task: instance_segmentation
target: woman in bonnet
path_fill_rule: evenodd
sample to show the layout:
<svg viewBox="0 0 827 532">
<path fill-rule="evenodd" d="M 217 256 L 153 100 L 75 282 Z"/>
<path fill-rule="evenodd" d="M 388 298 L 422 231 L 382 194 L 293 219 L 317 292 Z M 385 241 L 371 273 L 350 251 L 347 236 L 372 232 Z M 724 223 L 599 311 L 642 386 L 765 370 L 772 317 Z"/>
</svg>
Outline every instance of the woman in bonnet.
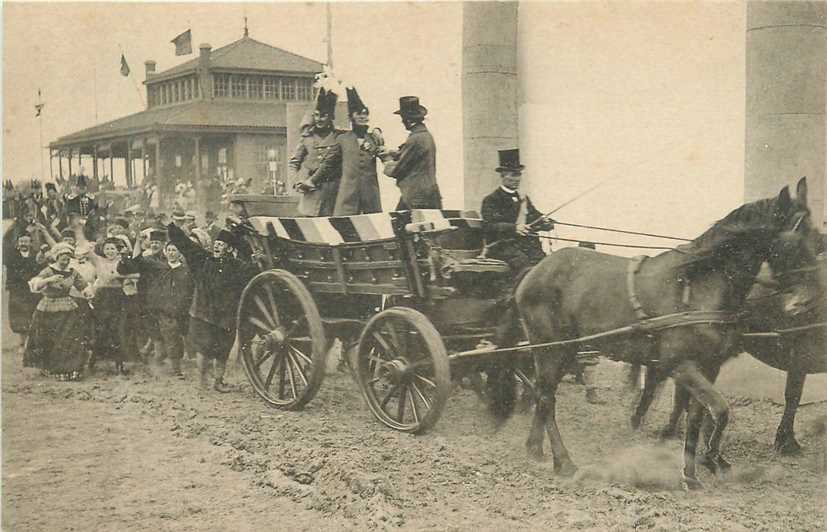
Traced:
<svg viewBox="0 0 827 532">
<path fill-rule="evenodd" d="M 72 288 L 79 290 L 87 299 L 92 296 L 91 290 L 80 274 L 69 265 L 74 253 L 73 247 L 64 243 L 57 243 L 50 252 L 51 264 L 29 281 L 30 290 L 43 295 L 34 313 L 30 333 L 25 352 L 24 363 L 27 367 L 38 367 L 48 374 L 54 375 L 59 380 L 80 380 L 88 351 L 84 339 L 84 329 L 76 304 L 70 294 Z"/>
</svg>

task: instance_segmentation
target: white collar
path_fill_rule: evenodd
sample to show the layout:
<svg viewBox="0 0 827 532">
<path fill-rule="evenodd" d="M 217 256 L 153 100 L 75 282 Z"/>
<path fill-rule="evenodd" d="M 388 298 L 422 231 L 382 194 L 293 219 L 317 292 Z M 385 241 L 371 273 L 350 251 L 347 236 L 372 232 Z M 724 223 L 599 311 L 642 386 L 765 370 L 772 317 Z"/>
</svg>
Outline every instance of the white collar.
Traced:
<svg viewBox="0 0 827 532">
<path fill-rule="evenodd" d="M 510 189 L 503 185 L 499 187 L 505 192 L 510 195 L 515 195 L 519 197 L 519 191 Z"/>
<path fill-rule="evenodd" d="M 177 269 L 177 268 L 182 266 L 184 264 L 180 261 L 176 263 L 174 264 L 173 264 L 167 261 L 167 263 L 171 269 Z"/>
</svg>

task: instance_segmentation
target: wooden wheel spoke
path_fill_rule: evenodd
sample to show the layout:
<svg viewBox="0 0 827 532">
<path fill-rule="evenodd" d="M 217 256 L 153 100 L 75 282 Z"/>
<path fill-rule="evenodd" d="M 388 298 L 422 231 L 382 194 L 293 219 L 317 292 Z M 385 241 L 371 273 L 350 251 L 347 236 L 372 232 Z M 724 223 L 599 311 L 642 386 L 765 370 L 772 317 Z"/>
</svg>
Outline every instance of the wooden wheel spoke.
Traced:
<svg viewBox="0 0 827 532">
<path fill-rule="evenodd" d="M 411 382 L 411 386 L 416 394 L 422 402 L 426 409 L 431 410 L 431 404 L 430 402 L 419 388 L 414 382 Z"/>
<path fill-rule="evenodd" d="M 406 388 L 406 394 L 407 398 L 411 405 L 411 412 L 413 416 L 415 424 L 420 424 L 420 418 L 417 405 L 412 391 L 411 390 L 411 386 L 413 386 L 412 382 L 411 385 Z"/>
<path fill-rule="evenodd" d="M 399 356 L 399 353 L 404 353 L 403 344 L 396 326 L 393 322 L 389 320 L 386 324 L 385 328 L 389 331 L 391 339 L 390 343 L 395 347 L 395 352 L 396 356 Z"/>
<path fill-rule="evenodd" d="M 252 298 L 259 310 L 266 320 L 270 325 L 271 329 L 275 329 L 277 323 L 274 319 L 269 310 L 265 304 L 258 295 L 257 295 Z"/>
<path fill-rule="evenodd" d="M 279 379 L 278 396 L 280 399 L 284 399 L 284 394 L 286 381 L 285 374 L 285 365 L 283 362 L 280 364 Z"/>
<path fill-rule="evenodd" d="M 268 284 L 265 284 L 265 291 L 267 295 L 268 301 L 273 314 L 274 321 L 276 326 L 280 326 L 280 321 L 278 313 L 278 307 L 276 303 L 275 298 L 272 291 L 272 286 Z"/>
<path fill-rule="evenodd" d="M 383 399 L 381 403 L 381 408 L 385 408 L 395 392 L 399 389 L 399 385 L 398 384 L 391 387 L 391 388 L 388 392 Z"/>
<path fill-rule="evenodd" d="M 308 380 L 304 372 L 302 367 L 295 358 L 295 355 L 288 353 L 288 357 L 290 362 L 295 368 L 298 375 L 303 383 L 304 387 L 308 386 Z"/>
<path fill-rule="evenodd" d="M 287 344 L 289 349 L 294 355 L 298 357 L 302 360 L 307 364 L 312 364 L 312 360 L 306 355 L 301 351 L 291 344 Z"/>
<path fill-rule="evenodd" d="M 437 387 L 436 383 L 425 377 L 416 373 L 415 376 L 420 380 L 429 386 L 433 388 L 437 388 Z"/>
<path fill-rule="evenodd" d="M 259 329 L 268 333 L 273 329 L 263 322 L 254 316 L 248 316 L 248 321 Z"/>
<path fill-rule="evenodd" d="M 289 383 L 291 392 L 294 399 L 298 397 L 297 391 L 294 378 L 292 367 L 290 360 L 287 355 L 285 358 L 284 364 L 286 367 L 287 374 L 289 379 Z"/>
<path fill-rule="evenodd" d="M 377 342 L 385 351 L 387 353 L 393 357 L 397 357 L 398 353 L 394 350 L 382 335 L 378 331 L 373 331 L 372 335 Z"/>
<path fill-rule="evenodd" d="M 276 369 L 281 363 L 282 357 L 274 357 L 273 362 L 266 378 L 264 385 L 265 389 L 269 389 L 271 383 L 276 371 Z"/>
<path fill-rule="evenodd" d="M 406 400 L 407 400 L 408 386 L 407 384 L 403 384 L 400 390 L 397 415 L 397 419 L 400 423 L 404 423 L 404 416 Z"/>
</svg>

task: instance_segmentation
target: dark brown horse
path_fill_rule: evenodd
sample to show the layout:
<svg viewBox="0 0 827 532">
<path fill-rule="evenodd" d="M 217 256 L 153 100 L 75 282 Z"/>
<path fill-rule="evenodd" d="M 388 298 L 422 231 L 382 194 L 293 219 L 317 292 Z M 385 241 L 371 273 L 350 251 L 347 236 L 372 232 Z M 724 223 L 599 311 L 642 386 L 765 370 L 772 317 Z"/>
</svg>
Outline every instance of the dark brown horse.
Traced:
<svg viewBox="0 0 827 532">
<path fill-rule="evenodd" d="M 795 415 L 801 399 L 807 374 L 827 373 L 827 329 L 824 325 L 827 320 L 827 293 L 823 292 L 827 284 L 827 256 L 821 255 L 813 270 L 807 269 L 782 276 L 780 286 L 764 282 L 755 285 L 747 300 L 744 332 L 748 333 L 735 348 L 735 353 L 746 352 L 767 365 L 786 372 L 785 409 L 775 437 L 774 448 L 782 454 L 796 454 L 801 448 L 794 435 Z M 690 396 L 685 390 L 676 387 L 672 411 L 668 425 L 659 432 L 662 438 L 674 437 L 681 417 L 689 403 Z M 632 428 L 638 428 L 654 397 L 657 379 L 651 370 L 647 369 L 644 389 L 635 413 L 631 420 Z M 774 331 L 783 331 L 777 336 L 773 336 Z M 810 270 L 816 275 L 811 277 L 807 275 Z"/>
<path fill-rule="evenodd" d="M 645 260 L 630 274 L 630 259 L 577 248 L 565 248 L 548 256 L 526 275 L 515 291 L 515 304 L 532 345 L 582 337 L 635 325 L 643 315 L 660 316 L 687 311 L 700 311 L 719 318 L 700 323 L 625 334 L 589 341 L 592 346 L 623 361 L 656 367 L 658 375 L 670 376 L 696 399 L 691 406 L 685 440 L 683 478 L 686 489 L 701 487 L 694 470 L 698 434 L 704 409 L 712 414 L 714 425 L 702 463 L 712 470 L 721 472 L 730 466 L 720 454 L 720 442 L 728 420 L 728 406 L 722 395 L 712 385 L 724 360 L 740 336 L 735 320 L 763 262 L 768 260 L 774 249 L 783 249 L 785 256 L 814 258 L 804 249 L 811 233 L 806 197 L 806 179 L 799 182 L 796 199 L 791 198 L 787 186 L 774 198 L 749 203 L 733 211 L 690 244 Z M 542 458 L 545 433 L 549 436 L 555 471 L 569 476 L 577 470 L 562 440 L 555 418 L 555 394 L 565 367 L 576 357 L 576 344 L 563 348 L 535 349 L 538 401 L 526 446 L 531 457 Z M 513 379 L 500 379 L 503 397 L 514 396 L 504 389 L 513 384 Z M 782 238 L 786 246 L 775 248 Z"/>
</svg>

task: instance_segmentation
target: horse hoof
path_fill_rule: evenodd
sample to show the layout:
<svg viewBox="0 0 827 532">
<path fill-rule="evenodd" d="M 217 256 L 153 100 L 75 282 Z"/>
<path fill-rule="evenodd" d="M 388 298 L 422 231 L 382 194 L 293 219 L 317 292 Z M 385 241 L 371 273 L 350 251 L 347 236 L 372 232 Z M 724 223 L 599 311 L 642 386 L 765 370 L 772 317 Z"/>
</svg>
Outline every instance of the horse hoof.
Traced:
<svg viewBox="0 0 827 532">
<path fill-rule="evenodd" d="M 786 456 L 791 456 L 800 454 L 802 450 L 801 446 L 797 441 L 794 436 L 790 435 L 776 439 L 774 446 L 775 450 L 780 454 Z"/>
<path fill-rule="evenodd" d="M 681 486 L 684 491 L 698 491 L 703 489 L 703 485 L 696 477 L 691 477 L 683 476 L 681 483 Z"/>
<path fill-rule="evenodd" d="M 565 460 L 562 464 L 555 461 L 554 468 L 555 474 L 564 477 L 572 477 L 576 473 L 578 469 L 576 465 L 570 460 Z"/>
</svg>

